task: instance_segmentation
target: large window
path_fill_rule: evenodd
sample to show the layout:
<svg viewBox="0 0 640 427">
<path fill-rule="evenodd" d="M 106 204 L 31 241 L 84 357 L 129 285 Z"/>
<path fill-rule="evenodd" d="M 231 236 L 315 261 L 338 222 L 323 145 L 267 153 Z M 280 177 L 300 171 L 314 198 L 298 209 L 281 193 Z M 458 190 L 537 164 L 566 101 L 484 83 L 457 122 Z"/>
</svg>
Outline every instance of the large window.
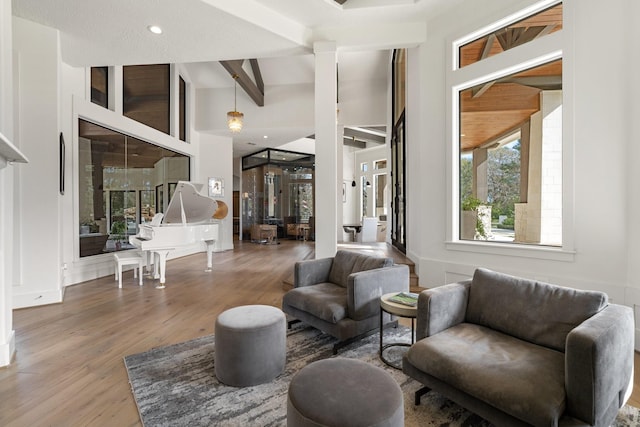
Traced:
<svg viewBox="0 0 640 427">
<path fill-rule="evenodd" d="M 151 221 L 156 212 L 163 212 L 169 201 L 163 194 L 170 195 L 175 183 L 180 180 L 189 181 L 189 157 L 157 146 L 81 119 L 79 123 L 79 184 L 80 256 L 82 257 L 131 248 L 128 242 L 128 237 L 137 233 L 138 224 Z"/>
<path fill-rule="evenodd" d="M 489 56 L 496 55 L 492 67 L 476 68 L 465 74 L 465 80 L 453 85 L 458 114 L 452 118 L 457 123 L 458 185 L 454 190 L 457 195 L 459 221 L 458 236 L 460 240 L 473 240 L 553 246 L 562 246 L 563 198 L 562 170 L 563 158 L 562 124 L 563 116 L 561 38 L 557 37 L 554 42 L 541 47 L 535 42 L 537 38 L 557 31 L 562 28 L 562 5 L 558 4 L 526 17 L 521 17 L 505 27 L 490 32 L 481 37 L 461 44 L 458 51 L 460 67 L 469 66 Z M 498 59 L 500 53 L 520 45 L 519 53 Z M 451 80 L 455 82 L 458 71 L 454 69 Z"/>
</svg>

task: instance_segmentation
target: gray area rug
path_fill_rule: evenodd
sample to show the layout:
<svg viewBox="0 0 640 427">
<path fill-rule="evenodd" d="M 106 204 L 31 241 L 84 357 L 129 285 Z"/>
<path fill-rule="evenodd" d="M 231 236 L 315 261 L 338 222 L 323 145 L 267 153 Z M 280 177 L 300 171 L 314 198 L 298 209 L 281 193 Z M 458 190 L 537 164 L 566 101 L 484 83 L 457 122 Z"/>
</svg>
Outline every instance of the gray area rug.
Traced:
<svg viewBox="0 0 640 427">
<path fill-rule="evenodd" d="M 133 394 L 144 426 L 285 426 L 288 385 L 293 375 L 304 366 L 316 360 L 332 357 L 331 350 L 334 339 L 314 329 L 299 325 L 287 333 L 287 362 L 284 373 L 270 383 L 244 388 L 227 386 L 217 381 L 214 372 L 214 336 L 207 336 L 182 343 L 154 349 L 143 353 L 128 356 L 124 359 Z M 492 425 L 438 394 L 431 392 L 422 397 L 421 406 L 413 406 L 413 394 L 421 385 L 408 377 L 400 371 L 387 366 L 378 357 L 379 334 L 374 334 L 340 351 L 337 357 L 356 358 L 383 368 L 393 376 L 404 392 L 405 416 L 405 426 L 436 426 L 440 427 L 475 426 L 483 427 Z M 640 410 L 626 405 L 617 416 L 615 427 L 640 426 Z M 409 341 L 409 329 L 401 326 L 385 330 L 384 343 L 404 341 Z M 385 353 L 388 359 L 398 362 L 407 347 L 391 347 Z"/>
</svg>

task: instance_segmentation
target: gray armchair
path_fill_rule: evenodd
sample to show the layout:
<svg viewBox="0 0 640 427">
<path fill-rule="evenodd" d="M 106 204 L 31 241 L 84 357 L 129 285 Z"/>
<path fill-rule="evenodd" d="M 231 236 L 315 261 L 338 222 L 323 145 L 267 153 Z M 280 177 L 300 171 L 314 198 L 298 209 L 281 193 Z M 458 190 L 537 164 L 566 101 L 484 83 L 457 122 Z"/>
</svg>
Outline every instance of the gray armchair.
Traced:
<svg viewBox="0 0 640 427">
<path fill-rule="evenodd" d="M 333 351 L 335 355 L 339 348 L 376 330 L 379 326 L 379 299 L 384 293 L 409 291 L 409 268 L 405 265 L 396 265 L 391 258 L 375 257 L 350 251 L 338 251 L 335 257 L 302 261 L 295 263 L 294 280 L 294 288 L 283 296 L 282 310 L 291 316 L 337 338 L 339 342 L 334 345 Z M 394 320 L 385 312 L 384 324 L 390 323 Z"/>
</svg>

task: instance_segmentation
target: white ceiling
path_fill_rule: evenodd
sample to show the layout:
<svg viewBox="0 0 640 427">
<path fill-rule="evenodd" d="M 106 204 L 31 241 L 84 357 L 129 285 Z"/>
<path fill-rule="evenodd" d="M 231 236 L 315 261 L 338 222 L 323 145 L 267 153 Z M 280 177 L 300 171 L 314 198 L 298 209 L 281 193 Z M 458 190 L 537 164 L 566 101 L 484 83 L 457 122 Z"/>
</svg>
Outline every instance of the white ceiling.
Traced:
<svg viewBox="0 0 640 427">
<path fill-rule="evenodd" d="M 73 66 L 127 65 L 165 63 L 186 64 L 189 76 L 196 88 L 221 88 L 233 86 L 233 81 L 217 61 L 224 60 L 257 58 L 265 85 L 300 84 L 314 82 L 313 41 L 334 39 L 338 47 L 339 77 L 342 82 L 352 79 L 384 79 L 387 71 L 388 48 L 414 46 L 426 39 L 426 19 L 464 0 L 348 0 L 344 7 L 331 0 L 61 0 L 52 1 L 32 0 L 12 0 L 13 14 L 60 30 L 62 60 Z M 306 136 L 291 130 L 278 131 L 271 129 L 269 147 Z M 262 139 L 261 130 L 242 130 L 242 136 L 234 137 L 234 146 L 240 143 L 245 151 L 247 142 Z M 159 25 L 164 33 L 156 36 L 147 30 L 148 25 Z M 267 146 L 266 141 L 259 141 L 260 145 Z"/>
</svg>

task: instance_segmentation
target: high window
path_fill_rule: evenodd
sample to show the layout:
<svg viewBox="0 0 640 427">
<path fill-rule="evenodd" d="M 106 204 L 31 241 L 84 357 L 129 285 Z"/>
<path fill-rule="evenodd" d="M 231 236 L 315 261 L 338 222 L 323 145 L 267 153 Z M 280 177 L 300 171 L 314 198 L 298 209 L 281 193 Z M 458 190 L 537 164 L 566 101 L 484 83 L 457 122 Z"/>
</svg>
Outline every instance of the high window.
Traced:
<svg viewBox="0 0 640 427">
<path fill-rule="evenodd" d="M 109 84 L 108 86 L 109 68 L 105 66 L 106 67 L 91 67 L 91 102 L 108 109 Z"/>
<path fill-rule="evenodd" d="M 170 132 L 170 64 L 123 66 L 123 115 L 167 134 Z"/>
<path fill-rule="evenodd" d="M 458 219 L 457 236 L 459 240 L 480 240 L 504 243 L 515 243 L 561 247 L 563 243 L 563 174 L 563 151 L 562 128 L 563 119 L 562 56 L 562 39 L 557 35 L 549 42 L 539 44 L 539 39 L 560 31 L 562 27 L 562 5 L 545 3 L 537 10 L 525 16 L 515 16 L 510 24 L 497 28 L 489 28 L 480 35 L 456 42 L 458 57 L 454 59 L 459 67 L 451 72 L 452 104 L 457 113 L 452 116 L 457 133 L 454 137 L 457 156 L 457 169 L 454 190 Z M 490 56 L 495 57 L 490 65 L 479 67 L 474 65 Z M 515 47 L 520 47 L 516 52 L 504 53 Z"/>
</svg>

